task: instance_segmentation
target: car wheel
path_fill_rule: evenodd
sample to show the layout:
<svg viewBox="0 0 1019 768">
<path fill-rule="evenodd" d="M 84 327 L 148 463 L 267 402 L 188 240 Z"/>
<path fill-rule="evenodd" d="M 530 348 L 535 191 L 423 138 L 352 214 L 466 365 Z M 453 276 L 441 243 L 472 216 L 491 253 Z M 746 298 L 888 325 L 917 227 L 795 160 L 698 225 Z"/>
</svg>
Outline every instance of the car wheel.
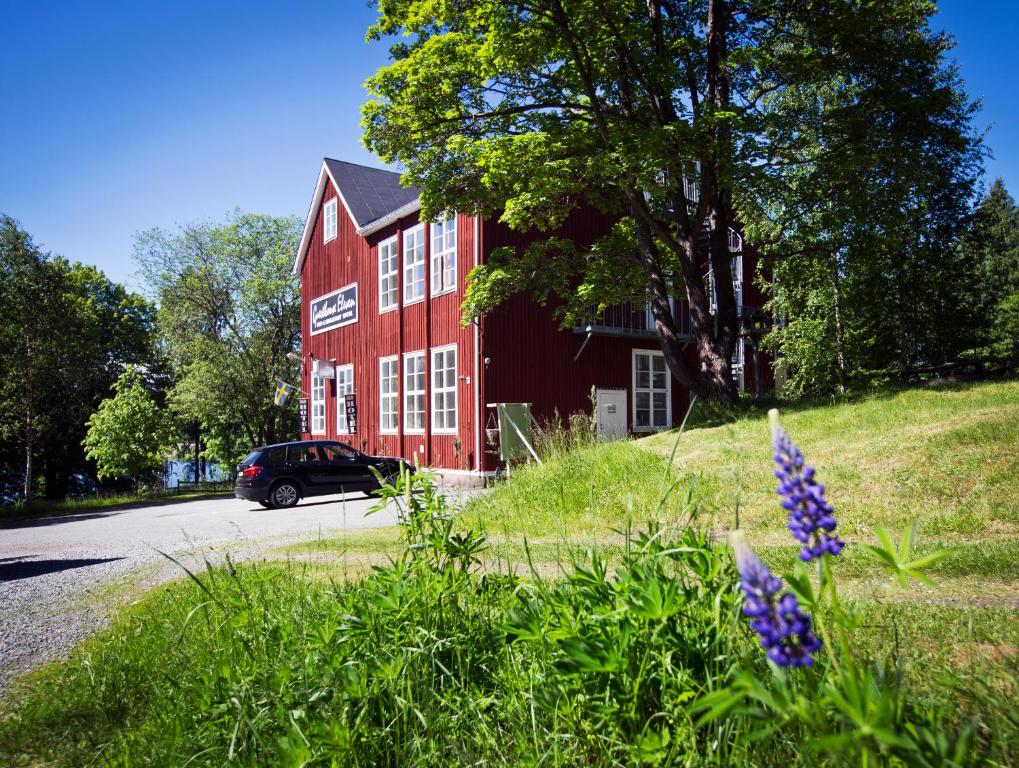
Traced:
<svg viewBox="0 0 1019 768">
<path fill-rule="evenodd" d="M 259 500 L 257 503 L 261 506 L 265 508 L 272 508 L 273 505 L 268 501 L 263 500 Z"/>
<path fill-rule="evenodd" d="M 299 499 L 300 495 L 299 490 L 293 482 L 285 481 L 275 485 L 270 495 L 270 501 L 273 508 L 285 508 L 294 506 Z"/>
</svg>

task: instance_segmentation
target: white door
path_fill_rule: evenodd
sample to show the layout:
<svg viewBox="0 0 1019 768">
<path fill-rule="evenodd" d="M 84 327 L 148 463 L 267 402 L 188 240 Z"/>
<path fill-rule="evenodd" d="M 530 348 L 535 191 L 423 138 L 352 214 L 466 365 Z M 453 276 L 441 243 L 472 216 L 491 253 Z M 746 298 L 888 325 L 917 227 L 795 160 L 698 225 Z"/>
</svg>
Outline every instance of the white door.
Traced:
<svg viewBox="0 0 1019 768">
<path fill-rule="evenodd" d="M 627 434 L 627 391 L 622 389 L 595 389 L 595 418 L 596 434 L 599 440 L 612 440 L 625 438 Z"/>
</svg>

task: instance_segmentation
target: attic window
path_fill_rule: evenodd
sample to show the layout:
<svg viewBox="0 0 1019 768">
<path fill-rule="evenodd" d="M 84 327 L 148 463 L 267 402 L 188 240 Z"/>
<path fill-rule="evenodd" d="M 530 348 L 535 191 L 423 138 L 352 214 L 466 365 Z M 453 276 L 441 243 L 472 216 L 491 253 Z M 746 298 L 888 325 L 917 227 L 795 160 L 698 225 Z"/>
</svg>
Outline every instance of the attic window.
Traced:
<svg viewBox="0 0 1019 768">
<path fill-rule="evenodd" d="M 325 203 L 323 210 L 324 228 L 323 226 L 324 237 L 323 242 L 328 242 L 337 237 L 337 198 L 334 197 Z"/>
</svg>

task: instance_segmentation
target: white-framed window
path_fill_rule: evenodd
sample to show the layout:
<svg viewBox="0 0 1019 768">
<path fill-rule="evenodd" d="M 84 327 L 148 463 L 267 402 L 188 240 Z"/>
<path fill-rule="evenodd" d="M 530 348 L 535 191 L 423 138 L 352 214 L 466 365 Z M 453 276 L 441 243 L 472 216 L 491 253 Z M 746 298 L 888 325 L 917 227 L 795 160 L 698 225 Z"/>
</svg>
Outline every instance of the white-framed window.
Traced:
<svg viewBox="0 0 1019 768">
<path fill-rule="evenodd" d="M 425 430 L 426 382 L 425 363 L 425 355 L 423 351 L 404 354 L 404 387 L 403 391 L 404 405 L 404 431 L 411 434 L 423 434 Z"/>
<path fill-rule="evenodd" d="M 404 304 L 409 304 L 423 299 L 425 295 L 425 238 L 424 225 L 420 224 L 404 232 L 403 297 Z"/>
<path fill-rule="evenodd" d="M 337 426 L 336 430 L 338 434 L 348 434 L 352 432 L 348 423 L 346 409 L 346 394 L 354 394 L 354 369 L 352 363 L 336 367 L 337 414 L 336 421 Z"/>
<path fill-rule="evenodd" d="M 431 294 L 435 295 L 456 289 L 456 220 L 454 215 L 449 220 L 431 223 Z"/>
<path fill-rule="evenodd" d="M 313 373 L 311 379 L 311 434 L 319 435 L 326 433 L 325 378 Z"/>
<path fill-rule="evenodd" d="M 323 207 L 323 242 L 328 242 L 337 237 L 337 198 L 335 197 L 325 203 Z"/>
<path fill-rule="evenodd" d="M 379 358 L 380 392 L 380 425 L 379 429 L 381 433 L 394 433 L 398 432 L 399 406 L 399 360 L 398 356 Z"/>
<path fill-rule="evenodd" d="M 431 350 L 432 404 L 431 418 L 432 432 L 438 434 L 456 434 L 457 427 L 457 350 L 455 345 Z"/>
<path fill-rule="evenodd" d="M 669 428 L 671 424 L 671 380 L 662 351 L 650 350 L 633 350 L 633 431 L 652 431 Z"/>
<path fill-rule="evenodd" d="M 395 236 L 379 244 L 378 249 L 379 297 L 380 313 L 396 308 L 398 301 L 398 244 L 397 237 Z"/>
</svg>

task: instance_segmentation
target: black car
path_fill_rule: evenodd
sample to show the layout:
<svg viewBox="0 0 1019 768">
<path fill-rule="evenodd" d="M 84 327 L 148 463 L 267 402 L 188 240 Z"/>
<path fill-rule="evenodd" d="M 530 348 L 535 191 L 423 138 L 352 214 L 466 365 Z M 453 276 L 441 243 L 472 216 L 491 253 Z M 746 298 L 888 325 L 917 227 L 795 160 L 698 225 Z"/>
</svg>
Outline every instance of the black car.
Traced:
<svg viewBox="0 0 1019 768">
<path fill-rule="evenodd" d="M 400 458 L 366 456 L 346 444 L 335 441 L 316 440 L 278 444 L 254 449 L 239 465 L 235 489 L 235 497 L 256 502 L 265 507 L 281 508 L 293 506 L 299 499 L 310 496 L 359 491 L 370 494 L 381 486 L 373 468 L 386 480 L 393 480 L 404 467 L 413 472 L 412 465 Z"/>
</svg>

